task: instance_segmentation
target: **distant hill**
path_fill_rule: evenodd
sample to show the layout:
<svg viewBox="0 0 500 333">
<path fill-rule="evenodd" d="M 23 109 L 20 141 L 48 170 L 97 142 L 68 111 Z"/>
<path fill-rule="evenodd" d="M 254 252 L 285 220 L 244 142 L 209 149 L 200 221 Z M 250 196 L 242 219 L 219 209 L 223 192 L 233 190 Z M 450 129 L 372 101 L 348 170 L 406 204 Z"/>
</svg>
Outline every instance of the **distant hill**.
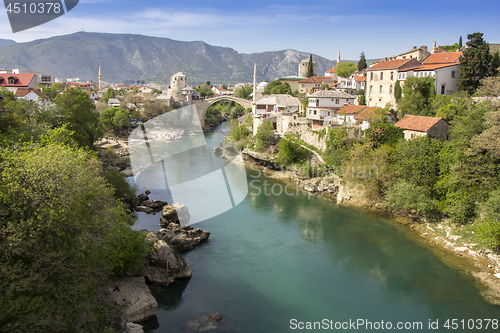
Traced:
<svg viewBox="0 0 500 333">
<path fill-rule="evenodd" d="M 189 42 L 139 35 L 77 32 L 77 33 L 4 46 L 0 55 L 0 68 L 15 68 L 49 74 L 54 77 L 71 78 L 78 77 L 82 80 L 96 81 L 99 65 L 102 66 L 104 80 L 110 82 L 122 82 L 126 80 L 144 80 L 148 82 L 168 83 L 171 75 L 182 70 L 188 77 L 188 84 L 196 84 L 208 81 L 220 83 L 239 82 L 253 82 L 253 66 L 257 63 L 259 81 L 272 80 L 278 77 L 297 75 L 298 65 L 301 60 L 309 57 L 309 53 L 290 50 L 248 54 L 241 54 L 230 48 L 213 46 L 201 41 Z M 313 54 L 313 60 L 318 63 L 318 74 L 322 75 L 327 70 L 333 67 L 336 62 Z"/>
<path fill-rule="evenodd" d="M 5 45 L 15 44 L 16 42 L 16 41 L 8 39 L 0 39 L 0 47 L 7 46 Z"/>
</svg>

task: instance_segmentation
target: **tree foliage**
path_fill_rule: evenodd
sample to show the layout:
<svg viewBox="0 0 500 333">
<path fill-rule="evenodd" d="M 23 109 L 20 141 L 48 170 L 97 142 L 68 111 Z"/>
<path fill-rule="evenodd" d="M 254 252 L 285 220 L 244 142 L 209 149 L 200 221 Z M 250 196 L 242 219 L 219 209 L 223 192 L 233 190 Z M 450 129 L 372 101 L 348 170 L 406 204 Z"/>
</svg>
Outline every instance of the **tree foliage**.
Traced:
<svg viewBox="0 0 500 333">
<path fill-rule="evenodd" d="M 368 67 L 365 56 L 364 52 L 362 52 L 360 56 L 360 60 L 358 62 L 357 67 L 358 71 L 362 71 L 366 69 Z"/>
<path fill-rule="evenodd" d="M 495 75 L 495 70 L 493 70 L 491 65 L 492 63 L 493 57 L 490 52 L 489 44 L 482 39 L 483 33 L 476 32 L 467 36 L 468 40 L 467 47 L 463 52 L 463 54 L 460 58 L 458 85 L 459 90 L 468 92 L 470 94 L 474 93 L 479 86 L 479 81 L 484 78 L 490 76 Z"/>
<path fill-rule="evenodd" d="M 270 121 L 266 121 L 258 127 L 257 132 L 255 136 L 255 149 L 260 152 L 264 151 L 271 143 L 274 139 L 274 129 Z"/>
<path fill-rule="evenodd" d="M 96 296 L 110 277 L 136 271 L 143 263 L 146 248 L 144 238 L 129 228 L 130 220 L 101 175 L 102 165 L 87 152 L 56 144 L 13 153 L 4 151 L 2 155 L 0 186 L 0 222 L 1 226 L 0 243 L 2 250 L 0 254 L 0 283 L 2 292 L 0 306 L 0 326 L 10 331 L 40 331 L 63 332 L 84 330 L 89 331 L 99 331 L 103 323 L 102 309 Z"/>
<path fill-rule="evenodd" d="M 278 155 L 276 161 L 279 165 L 284 166 L 289 166 L 294 164 L 301 163 L 305 161 L 307 156 L 307 150 L 299 145 L 290 141 L 285 139 L 281 139 L 279 143 L 279 150 Z"/>
<path fill-rule="evenodd" d="M 244 87 L 235 89 L 234 92 L 234 96 L 246 99 L 251 97 L 253 90 L 251 86 L 246 86 Z"/>
<path fill-rule="evenodd" d="M 86 93 L 77 88 L 72 88 L 57 96 L 55 103 L 59 108 L 59 110 L 62 115 L 62 122 L 67 123 L 68 129 L 74 132 L 74 138 L 81 146 L 91 147 L 96 139 L 102 136 L 102 131 L 99 125 L 99 114 L 95 109 L 94 103 Z"/>
<path fill-rule="evenodd" d="M 314 68 L 313 63 L 312 54 L 310 54 L 308 65 L 307 73 L 307 77 L 311 77 L 314 76 Z"/>
<path fill-rule="evenodd" d="M 424 77 L 420 78 L 413 76 L 409 76 L 406 80 L 402 90 L 403 95 L 398 102 L 398 108 L 403 114 L 407 114 L 425 116 L 429 115 L 428 107 L 435 95 L 434 78 L 432 77 Z"/>
<path fill-rule="evenodd" d="M 116 96 L 116 94 L 113 88 L 109 87 L 108 88 L 104 94 L 103 94 L 101 98 L 103 101 L 103 102 L 107 103 L 109 99 L 117 97 Z"/>
<path fill-rule="evenodd" d="M 339 62 L 341 63 L 337 63 L 335 67 L 336 73 L 339 76 L 346 78 L 348 77 L 357 70 L 357 64 L 353 62 Z"/>
<path fill-rule="evenodd" d="M 286 82 L 282 82 L 278 79 L 276 79 L 268 84 L 266 88 L 262 93 L 262 95 L 281 94 L 285 94 L 292 95 L 292 93 L 290 85 Z"/>
</svg>

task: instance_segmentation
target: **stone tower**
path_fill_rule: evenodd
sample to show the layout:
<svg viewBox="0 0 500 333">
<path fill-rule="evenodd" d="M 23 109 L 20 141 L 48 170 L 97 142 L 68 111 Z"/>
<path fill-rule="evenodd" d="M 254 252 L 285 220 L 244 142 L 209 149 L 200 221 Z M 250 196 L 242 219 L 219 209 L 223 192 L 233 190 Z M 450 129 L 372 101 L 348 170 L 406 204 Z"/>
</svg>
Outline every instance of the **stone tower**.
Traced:
<svg viewBox="0 0 500 333">
<path fill-rule="evenodd" d="M 174 100 L 178 102 L 183 100 L 182 89 L 186 88 L 187 84 L 187 77 L 182 72 L 178 72 L 171 77 L 170 82 L 170 91 L 169 89 L 170 94 L 174 99 Z"/>
<path fill-rule="evenodd" d="M 307 77 L 308 66 L 309 62 L 309 58 L 303 60 L 299 63 L 299 67 L 298 76 L 301 77 Z M 314 76 L 317 76 L 317 64 L 314 60 L 313 62 L 313 72 Z"/>
<path fill-rule="evenodd" d="M 100 91 L 102 88 L 102 70 L 100 65 L 99 67 L 98 80 L 98 85 Z"/>
<path fill-rule="evenodd" d="M 338 50 L 337 60 L 337 64 L 340 63 L 341 59 L 340 61 L 340 47 Z"/>
</svg>

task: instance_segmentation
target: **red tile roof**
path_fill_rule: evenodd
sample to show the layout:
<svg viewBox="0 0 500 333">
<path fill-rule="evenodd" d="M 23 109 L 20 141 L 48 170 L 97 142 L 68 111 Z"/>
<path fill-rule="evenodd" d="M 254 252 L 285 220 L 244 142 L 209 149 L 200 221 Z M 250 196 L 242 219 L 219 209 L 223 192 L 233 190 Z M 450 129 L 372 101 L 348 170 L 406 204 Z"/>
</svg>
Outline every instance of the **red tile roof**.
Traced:
<svg viewBox="0 0 500 333">
<path fill-rule="evenodd" d="M 454 63 L 459 63 L 459 58 L 462 54 L 462 52 L 451 52 L 447 53 L 436 53 L 431 55 L 423 61 L 423 65 L 429 64 L 433 64 Z"/>
<path fill-rule="evenodd" d="M 410 65 L 414 63 L 415 66 L 421 64 L 415 59 L 400 59 L 396 60 L 385 60 L 378 63 L 368 68 L 367 71 L 377 70 L 392 69 L 397 69 L 405 65 Z"/>
<path fill-rule="evenodd" d="M 29 86 L 29 85 L 35 77 L 35 74 L 7 74 L 4 76 L 0 76 L 0 86 L 19 87 L 25 87 Z M 9 78 L 13 78 L 15 79 L 15 83 L 13 84 L 9 84 Z"/>
<path fill-rule="evenodd" d="M 441 117 L 430 117 L 410 115 L 406 115 L 406 116 L 395 124 L 395 126 L 406 130 L 410 130 L 422 132 L 426 132 L 439 122 L 441 120 L 445 120 Z"/>
<path fill-rule="evenodd" d="M 407 68 L 400 71 L 402 72 L 411 70 L 418 71 L 427 71 L 439 69 L 452 66 L 456 66 L 460 64 L 458 63 L 451 63 L 447 64 L 427 64 L 419 66 Z"/>
<path fill-rule="evenodd" d="M 354 76 L 355 81 L 358 82 L 362 82 L 366 81 L 366 76 L 361 76 L 355 75 L 357 76 Z"/>
<path fill-rule="evenodd" d="M 307 78 L 303 80 L 299 81 L 299 83 L 321 83 L 324 81 L 332 81 L 332 78 L 330 77 L 310 76 L 312 77 Z"/>
<path fill-rule="evenodd" d="M 15 97 L 24 97 L 30 93 L 31 92 L 33 92 L 40 97 L 47 97 L 46 95 L 42 93 L 40 89 L 31 89 L 23 88 L 19 88 L 16 90 Z"/>
<path fill-rule="evenodd" d="M 345 105 L 336 113 L 349 114 L 357 114 L 361 112 L 365 109 L 370 110 L 368 111 L 373 111 L 380 108 L 376 107 L 370 107 L 362 105 Z"/>
<path fill-rule="evenodd" d="M 373 117 L 377 115 L 376 111 L 378 110 L 382 110 L 378 107 L 371 107 L 361 106 L 359 107 L 363 107 L 361 111 L 355 115 L 355 119 L 365 120 L 369 120 L 373 118 Z M 390 115 L 392 114 L 388 111 L 385 112 L 381 111 L 386 115 Z"/>
<path fill-rule="evenodd" d="M 336 73 L 336 69 L 334 68 L 331 69 L 325 72 L 328 73 Z"/>
</svg>

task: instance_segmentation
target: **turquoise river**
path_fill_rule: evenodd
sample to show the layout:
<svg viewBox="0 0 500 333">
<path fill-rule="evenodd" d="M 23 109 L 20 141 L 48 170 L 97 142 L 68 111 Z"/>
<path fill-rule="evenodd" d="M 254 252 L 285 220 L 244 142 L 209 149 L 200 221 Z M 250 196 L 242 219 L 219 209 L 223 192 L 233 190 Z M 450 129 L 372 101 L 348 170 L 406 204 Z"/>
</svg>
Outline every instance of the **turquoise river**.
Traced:
<svg viewBox="0 0 500 333">
<path fill-rule="evenodd" d="M 247 169 L 249 193 L 243 202 L 224 213 L 193 225 L 211 232 L 209 240 L 191 251 L 182 253 L 193 271 L 192 279 L 167 288 L 151 287 L 160 307 L 157 316 L 144 324 L 145 332 L 192 332 L 186 324 L 190 321 L 214 312 L 222 313 L 224 324 L 218 329 L 205 332 L 283 332 L 306 331 L 348 331 L 371 332 L 379 331 L 424 332 L 499 332 L 500 307 L 490 305 L 483 300 L 472 280 L 442 263 L 431 250 L 412 241 L 411 232 L 390 219 L 360 210 L 338 206 L 328 198 L 289 191 L 287 195 L 277 190 L 285 184 L 267 177 L 259 171 Z M 206 135 L 207 146 L 190 151 L 189 163 L 179 169 L 186 173 L 204 168 L 197 165 L 200 156 L 210 154 L 212 165 L 223 165 L 220 156 L 213 155 L 212 148 L 219 145 L 223 138 L 222 130 L 228 131 L 224 123 L 215 131 Z M 139 219 L 134 228 L 159 231 L 159 217 L 138 212 Z M 137 190 L 143 192 L 150 183 L 163 183 L 164 173 L 153 170 L 142 175 L 146 181 Z M 171 200 L 168 189 L 151 189 L 151 199 Z M 316 321 L 316 330 L 306 330 L 308 323 L 313 326 Z M 206 198 L 207 205 L 218 198 Z M 204 191 L 201 187 L 190 191 Z"/>
</svg>

